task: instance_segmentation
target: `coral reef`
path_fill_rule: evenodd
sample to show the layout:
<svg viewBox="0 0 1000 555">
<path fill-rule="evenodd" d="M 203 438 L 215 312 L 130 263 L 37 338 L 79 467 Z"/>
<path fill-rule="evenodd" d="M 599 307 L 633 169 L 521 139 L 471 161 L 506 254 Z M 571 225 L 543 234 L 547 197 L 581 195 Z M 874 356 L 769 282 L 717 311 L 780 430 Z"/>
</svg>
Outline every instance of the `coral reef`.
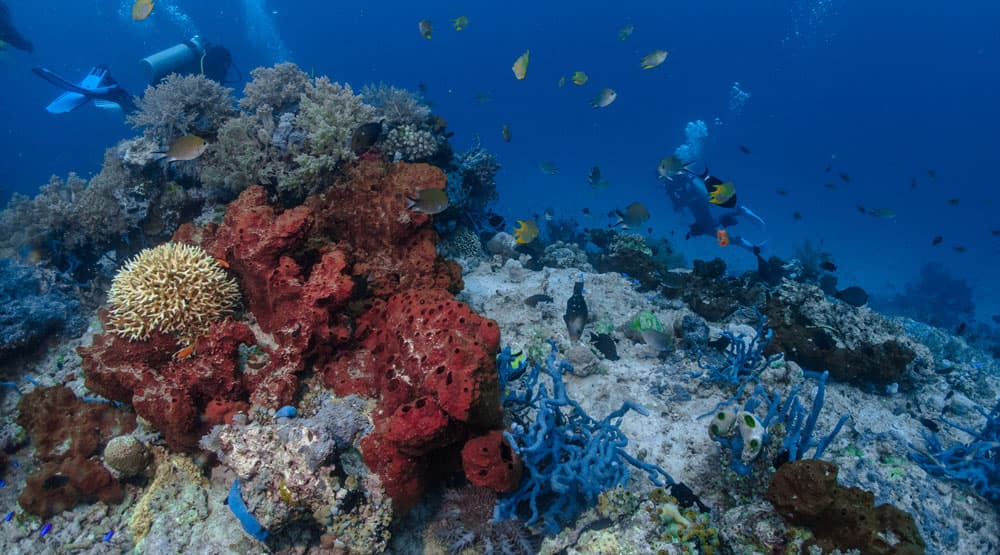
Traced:
<svg viewBox="0 0 1000 555">
<path fill-rule="evenodd" d="M 145 128 L 146 138 L 157 143 L 165 150 L 175 140 L 183 135 L 193 134 L 205 138 L 213 136 L 223 122 L 234 114 L 232 90 L 202 75 L 187 75 L 171 74 L 154 86 L 148 86 L 137 102 L 137 111 L 128 116 L 128 122 L 137 128 Z"/>
<path fill-rule="evenodd" d="M 224 465 L 233 470 L 241 484 L 242 495 L 256 520 L 269 536 L 277 534 L 297 521 L 312 521 L 345 542 L 350 552 L 381 552 L 388 538 L 388 525 L 391 518 L 390 504 L 375 484 L 367 478 L 367 472 L 359 463 L 351 460 L 351 451 L 356 445 L 356 438 L 371 428 L 367 418 L 362 412 L 365 404 L 356 397 L 336 400 L 326 396 L 316 415 L 300 419 L 287 419 L 273 423 L 234 424 L 216 427 L 202 441 L 202 446 L 216 454 Z"/>
<path fill-rule="evenodd" d="M 120 503 L 123 498 L 123 492 L 117 481 L 100 462 L 91 458 L 99 453 L 110 438 L 134 430 L 136 425 L 135 416 L 103 403 L 88 403 L 76 397 L 71 390 L 62 385 L 37 389 L 22 398 L 18 406 L 17 423 L 26 429 L 35 447 L 35 456 L 39 463 L 21 494 L 19 503 L 26 511 L 46 518 L 85 502 L 102 501 L 106 503 Z"/>
<path fill-rule="evenodd" d="M 447 191 L 451 206 L 467 213 L 474 222 L 486 219 L 487 205 L 498 198 L 495 179 L 500 167 L 495 155 L 479 146 L 477 146 L 454 156 L 447 168 Z"/>
<path fill-rule="evenodd" d="M 909 365 L 917 357 L 911 340 L 902 335 L 901 329 L 876 313 L 841 303 L 829 303 L 821 290 L 815 287 L 786 280 L 770 294 L 766 303 L 766 315 L 775 337 L 764 352 L 769 355 L 784 352 L 787 359 L 792 360 L 807 368 L 827 369 L 835 380 L 863 385 L 871 383 L 883 385 L 902 381 Z"/>
<path fill-rule="evenodd" d="M 350 144 L 354 130 L 374 119 L 376 109 L 364 103 L 362 97 L 355 94 L 350 86 L 330 82 L 325 76 L 314 79 L 301 97 L 299 111 L 295 119 L 295 127 L 306 135 L 306 149 L 294 156 L 297 167 L 279 185 L 279 190 L 294 196 L 307 194 L 329 177 L 340 162 L 356 159 Z"/>
<path fill-rule="evenodd" d="M 243 95 L 238 104 L 240 109 L 249 113 L 256 113 L 266 106 L 274 114 L 296 111 L 302 95 L 310 88 L 310 79 L 308 75 L 292 62 L 277 63 L 272 67 L 258 67 L 251 71 L 251 79 L 244 88 Z"/>
<path fill-rule="evenodd" d="M 466 486 L 459 489 L 450 489 L 445 492 L 440 508 L 428 527 L 424 536 L 430 552 L 453 553 L 501 553 L 513 555 L 528 555 L 537 553 L 536 539 L 528 528 L 521 522 L 513 519 L 492 523 L 493 513 L 497 498 L 496 493 L 484 487 Z"/>
<path fill-rule="evenodd" d="M 483 247 L 477 235 L 468 228 L 463 226 L 459 226 L 453 232 L 442 238 L 438 245 L 438 251 L 445 257 L 464 260 L 466 264 L 471 264 L 484 256 L 484 252 Z"/>
<path fill-rule="evenodd" d="M 219 128 L 216 142 L 210 145 L 200 160 L 201 168 L 199 174 L 202 183 L 212 191 L 212 196 L 224 200 L 229 200 L 252 184 L 265 184 L 273 186 L 289 171 L 291 164 L 283 160 L 284 153 L 272 146 L 272 138 L 277 131 L 277 125 L 268 113 L 257 115 L 241 114 L 224 122 Z"/>
<path fill-rule="evenodd" d="M 201 160 L 200 180 L 214 191 L 213 196 L 228 200 L 252 184 L 262 184 L 277 190 L 282 180 L 291 173 L 295 166 L 293 158 L 304 149 L 307 136 L 306 132 L 295 127 L 296 117 L 302 96 L 310 89 L 310 78 L 293 63 L 281 63 L 269 68 L 257 68 L 251 72 L 252 79 L 244 88 L 244 95 L 239 102 L 241 114 L 228 120 L 219 127 L 217 141 L 208 148 Z"/>
<path fill-rule="evenodd" d="M 127 263 L 116 275 L 108 292 L 109 316 L 107 322 L 107 330 L 132 341 L 148 339 L 153 331 L 174 335 L 185 345 L 191 344 L 215 322 L 228 313 L 239 298 L 239 291 L 235 282 L 220 264 L 199 247 L 179 243 L 169 242 L 150 249 L 145 249 Z"/>
<path fill-rule="evenodd" d="M 196 344 L 192 359 L 174 359 L 175 339 L 155 330 L 146 341 L 129 342 L 108 332 L 94 337 L 93 346 L 80 348 L 88 387 L 111 399 L 134 404 L 136 411 L 162 432 L 171 449 L 191 450 L 209 422 L 232 421 L 232 413 L 249 405 L 275 408 L 290 403 L 298 391 L 298 377 L 308 358 L 317 361 L 329 384 L 342 393 L 359 392 L 382 397 L 373 432 L 364 441 L 365 462 L 382 473 L 386 490 L 400 508 L 412 505 L 422 488 L 417 470 L 429 461 L 413 459 L 452 445 L 460 447 L 469 433 L 500 426 L 498 393 L 493 360 L 499 339 L 497 327 L 455 302 L 448 291 L 461 289 L 460 267 L 436 255 L 436 237 L 427 215 L 407 211 L 405 198 L 421 188 L 444 188 L 444 174 L 432 166 L 396 164 L 362 160 L 321 197 L 310 198 L 305 205 L 285 210 L 269 205 L 264 188 L 250 187 L 228 206 L 224 221 L 201 229 L 183 225 L 174 240 L 201 245 L 211 256 L 224 261 L 240 284 L 247 310 L 253 315 L 254 330 L 231 320 L 214 323 Z M 347 303 L 356 292 L 371 308 L 351 323 Z M 442 306 L 439 313 L 416 324 L 407 320 L 423 306 Z M 401 379 L 385 375 L 389 367 L 411 383 L 394 391 L 376 387 L 384 381 L 402 385 Z M 436 416 L 444 427 L 427 429 L 420 418 Z"/>
<path fill-rule="evenodd" d="M 60 275 L 40 268 L 27 266 L 9 258 L 0 259 L 0 354 L 7 355 L 30 346 L 52 333 L 79 334 L 86 324 L 80 314 L 80 303 Z"/>
<path fill-rule="evenodd" d="M 149 200 L 139 188 L 131 185 L 137 181 L 130 171 L 125 168 L 109 148 L 101 172 L 88 183 L 72 173 L 64 181 L 55 177 L 32 199 L 17 194 L 0 215 L 0 229 L 4 234 L 1 250 L 10 254 L 29 249 L 38 258 L 51 261 L 55 266 L 68 271 L 75 270 L 82 260 L 106 249 L 137 228 L 148 212 Z"/>
<path fill-rule="evenodd" d="M 377 85 L 367 85 L 362 89 L 361 93 L 366 102 L 376 108 L 376 115 L 387 125 L 393 128 L 404 126 L 417 126 L 426 125 L 431 115 L 431 111 L 421 98 L 408 90 L 398 88 L 381 82 Z"/>
</svg>

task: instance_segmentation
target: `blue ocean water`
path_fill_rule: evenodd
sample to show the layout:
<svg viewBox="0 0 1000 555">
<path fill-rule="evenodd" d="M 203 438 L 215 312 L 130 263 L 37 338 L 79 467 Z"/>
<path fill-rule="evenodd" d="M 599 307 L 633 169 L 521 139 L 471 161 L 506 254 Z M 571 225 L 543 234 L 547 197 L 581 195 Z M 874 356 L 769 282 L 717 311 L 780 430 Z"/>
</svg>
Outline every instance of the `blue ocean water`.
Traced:
<svg viewBox="0 0 1000 555">
<path fill-rule="evenodd" d="M 124 86 L 137 95 L 145 86 L 138 59 L 197 34 L 229 48 L 244 80 L 230 85 L 240 91 L 252 68 L 289 60 L 311 73 L 355 85 L 383 82 L 411 89 L 426 85 L 426 97 L 449 123 L 456 151 L 481 143 L 500 158 L 497 211 L 512 221 L 553 208 L 556 216 L 577 216 L 582 226 L 605 227 L 608 211 L 638 200 L 650 208 L 652 234 L 668 234 L 688 259 L 721 256 L 736 270 L 754 267 L 754 258 L 741 248 L 720 248 L 711 236 L 683 240 L 690 217 L 673 211 L 655 174 L 656 164 L 683 142 L 686 123 L 703 119 L 710 131 L 702 158 L 716 174 L 736 182 L 740 201 L 767 220 L 766 229 L 739 230 L 754 241 L 766 241 L 765 253 L 788 258 L 805 239 L 819 244 L 834 256 L 842 285 L 859 284 L 877 296 L 890 296 L 915 279 L 923 263 L 937 262 L 972 286 L 979 321 L 1000 313 L 1000 293 L 994 288 L 1000 251 L 1000 200 L 993 176 L 1000 111 L 1000 5 L 983 0 L 945 6 L 938 2 L 886 0 L 877 3 L 842 0 L 608 2 L 397 2 L 157 1 L 153 15 L 140 23 L 129 19 L 130 0 L 33 2 L 9 0 L 17 27 L 34 43 L 34 53 L 0 50 L 4 118 L 0 122 L 0 203 L 13 191 L 31 194 L 51 176 L 75 171 L 87 177 L 99 169 L 104 149 L 133 134 L 119 113 L 88 108 L 56 117 L 43 109 L 58 91 L 29 71 L 40 64 L 66 76 L 81 76 L 92 64 L 106 63 Z M 603 86 L 617 90 L 617 100 L 605 109 L 593 110 L 588 101 Z M 640 58 L 656 48 L 671 52 L 664 64 L 649 71 L 639 68 Z M 528 48 L 532 52 L 527 77 L 519 82 L 511 73 L 511 63 Z M 593 192 L 585 177 L 598 164 L 612 187 Z M 590 75 L 584 86 L 556 83 L 579 69 Z M 856 206 L 894 209 L 891 220 L 861 213 Z M 423 39 L 416 25 L 423 18 L 434 23 L 433 39 Z M 537 166 L 543 160 L 559 166 L 558 175 L 544 175 Z M 462 14 L 470 19 L 467 29 L 456 31 L 450 21 Z M 505 144 L 499 129 L 508 123 L 514 139 Z M 635 31 L 624 41 L 618 33 L 628 23 Z"/>
</svg>

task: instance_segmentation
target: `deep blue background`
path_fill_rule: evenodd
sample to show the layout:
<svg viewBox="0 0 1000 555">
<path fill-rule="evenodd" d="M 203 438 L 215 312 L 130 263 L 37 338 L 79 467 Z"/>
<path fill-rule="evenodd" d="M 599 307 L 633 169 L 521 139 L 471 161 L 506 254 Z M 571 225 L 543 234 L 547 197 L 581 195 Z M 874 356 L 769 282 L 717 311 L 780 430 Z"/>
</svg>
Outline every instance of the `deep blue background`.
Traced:
<svg viewBox="0 0 1000 555">
<path fill-rule="evenodd" d="M 858 283 L 876 293 L 890 294 L 914 278 L 924 261 L 939 261 L 974 286 L 980 319 L 1000 312 L 1000 294 L 996 290 L 1000 237 L 990 235 L 1000 224 L 995 164 L 1000 124 L 1000 3 L 984 0 L 951 3 L 895 0 L 596 2 L 490 2 L 483 7 L 465 2 L 159 1 L 147 22 L 129 21 L 130 1 L 8 1 L 17 24 L 34 43 L 36 52 L 0 51 L 3 117 L 0 123 L 0 188 L 31 193 L 52 175 L 74 171 L 89 176 L 99 168 L 104 148 L 133 133 L 115 113 L 86 108 L 57 118 L 42 109 L 57 91 L 30 73 L 30 66 L 42 64 L 76 79 L 93 63 L 107 63 L 126 87 L 138 94 L 144 87 L 136 60 L 197 33 L 229 47 L 245 76 L 251 68 L 290 59 L 307 71 L 356 85 L 382 81 L 411 89 L 423 82 L 437 111 L 448 120 L 458 151 L 482 141 L 501 161 L 499 210 L 510 219 L 529 217 L 552 205 L 558 215 L 578 215 L 585 205 L 596 216 L 582 225 L 607 225 L 606 211 L 639 199 L 650 207 L 655 233 L 675 231 L 687 258 L 721 255 L 737 268 L 751 266 L 752 258 L 736 248 L 720 249 L 711 238 L 681 239 L 688 222 L 669 208 L 655 178 L 656 163 L 682 142 L 685 123 L 698 118 L 711 124 L 706 159 L 716 174 L 736 182 L 741 200 L 769 220 L 766 233 L 736 229 L 767 243 L 769 251 L 787 257 L 804 240 L 820 241 L 841 267 L 841 284 Z M 737 80 L 752 96 L 740 115 L 728 110 L 729 89 Z M 618 90 L 618 100 L 605 110 L 592 110 L 587 100 L 605 85 Z M 591 192 L 585 177 L 595 163 L 614 184 L 608 191 Z M 527 80 L 515 81 L 509 66 L 526 47 L 532 50 Z M 671 51 L 663 66 L 643 72 L 639 58 L 657 47 Z M 858 214 L 856 205 L 894 208 L 899 216 L 892 222 Z M 580 69 L 591 76 L 587 85 L 556 87 L 558 77 Z M 425 17 L 434 23 L 434 37 L 421 38 L 416 23 Z M 559 175 L 542 175 L 536 164 L 544 159 L 561 167 Z M 849 185 L 822 171 L 832 159 L 835 171 L 851 174 Z M 470 18 L 468 29 L 456 33 L 449 21 L 462 14 Z M 617 35 L 626 22 L 636 25 L 633 36 L 623 43 Z M 501 140 L 500 127 L 510 123 L 514 139 L 509 145 Z M 946 242 L 932 249 L 930 240 L 940 233 Z M 491 102 L 477 103 L 478 93 L 489 93 Z M 792 191 L 788 198 L 775 195 L 778 188 Z"/>
</svg>

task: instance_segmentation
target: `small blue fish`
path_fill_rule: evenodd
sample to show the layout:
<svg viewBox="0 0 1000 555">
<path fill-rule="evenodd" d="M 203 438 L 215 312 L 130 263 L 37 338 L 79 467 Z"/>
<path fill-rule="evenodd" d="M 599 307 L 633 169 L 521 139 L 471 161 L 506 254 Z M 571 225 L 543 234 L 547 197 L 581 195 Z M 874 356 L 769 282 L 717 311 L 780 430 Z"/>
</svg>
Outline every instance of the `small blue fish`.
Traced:
<svg viewBox="0 0 1000 555">
<path fill-rule="evenodd" d="M 654 298 L 653 295 L 646 295 L 646 297 L 645 297 L 647 301 L 652 302 Z"/>
<path fill-rule="evenodd" d="M 6 486 L 6 480 L 4 479 L 0 479 L 0 488 L 2 488 Z"/>
<path fill-rule="evenodd" d="M 14 511 L 10 511 L 6 516 L 4 519 L 5 522 L 9 522 L 13 517 L 15 513 Z"/>
<path fill-rule="evenodd" d="M 112 528 L 103 536 L 103 540 L 101 541 L 108 542 L 113 538 L 115 532 L 113 528 Z"/>
<path fill-rule="evenodd" d="M 50 532 L 53 526 L 51 523 L 46 523 L 42 528 L 39 533 L 39 537 L 44 537 L 46 535 Z"/>
<path fill-rule="evenodd" d="M 630 277 L 627 273 L 623 272 L 622 271 L 621 276 L 627 280 L 631 278 Z"/>
</svg>

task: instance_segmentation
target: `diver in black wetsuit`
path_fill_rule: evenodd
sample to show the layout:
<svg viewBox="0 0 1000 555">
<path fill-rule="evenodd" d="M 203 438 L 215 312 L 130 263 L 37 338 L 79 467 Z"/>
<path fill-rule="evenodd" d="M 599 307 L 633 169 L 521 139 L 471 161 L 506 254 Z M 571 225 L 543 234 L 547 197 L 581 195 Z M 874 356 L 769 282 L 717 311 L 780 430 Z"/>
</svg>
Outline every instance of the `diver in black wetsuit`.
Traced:
<svg viewBox="0 0 1000 555">
<path fill-rule="evenodd" d="M 23 36 L 13 25 L 9 8 L 2 0 L 0 0 L 0 41 L 18 49 L 29 52 L 33 51 L 33 44 Z"/>
</svg>

